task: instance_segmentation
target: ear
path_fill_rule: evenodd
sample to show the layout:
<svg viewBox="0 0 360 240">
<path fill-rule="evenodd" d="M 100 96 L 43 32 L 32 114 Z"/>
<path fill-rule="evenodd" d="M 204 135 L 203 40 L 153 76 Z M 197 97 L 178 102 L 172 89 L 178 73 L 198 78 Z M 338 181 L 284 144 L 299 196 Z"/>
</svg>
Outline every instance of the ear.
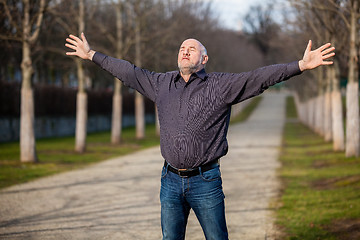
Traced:
<svg viewBox="0 0 360 240">
<path fill-rule="evenodd" d="M 202 58 L 202 60 L 201 64 L 204 65 L 207 63 L 209 58 L 208 55 L 204 55 Z"/>
</svg>

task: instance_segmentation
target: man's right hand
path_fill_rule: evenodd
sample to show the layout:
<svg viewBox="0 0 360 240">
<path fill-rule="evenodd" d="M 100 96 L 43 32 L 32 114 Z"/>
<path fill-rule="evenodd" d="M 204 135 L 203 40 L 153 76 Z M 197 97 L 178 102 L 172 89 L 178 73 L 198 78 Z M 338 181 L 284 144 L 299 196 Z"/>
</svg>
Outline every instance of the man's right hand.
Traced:
<svg viewBox="0 0 360 240">
<path fill-rule="evenodd" d="M 84 59 L 92 60 L 93 57 L 95 53 L 95 51 L 91 50 L 89 45 L 85 37 L 84 33 L 82 33 L 81 36 L 82 39 L 79 38 L 71 34 L 70 33 L 69 38 L 66 39 L 67 43 L 66 42 L 65 46 L 74 50 L 76 50 L 73 52 L 66 52 L 66 55 L 74 55 Z"/>
</svg>

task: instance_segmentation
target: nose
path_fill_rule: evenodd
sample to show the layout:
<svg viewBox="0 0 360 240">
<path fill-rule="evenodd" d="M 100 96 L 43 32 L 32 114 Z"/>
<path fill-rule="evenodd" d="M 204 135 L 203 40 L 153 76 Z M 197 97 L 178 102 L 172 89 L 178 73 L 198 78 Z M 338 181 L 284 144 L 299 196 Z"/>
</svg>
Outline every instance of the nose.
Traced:
<svg viewBox="0 0 360 240">
<path fill-rule="evenodd" d="M 190 54 L 190 53 L 189 49 L 186 49 L 183 53 L 184 56 L 189 56 Z"/>
</svg>

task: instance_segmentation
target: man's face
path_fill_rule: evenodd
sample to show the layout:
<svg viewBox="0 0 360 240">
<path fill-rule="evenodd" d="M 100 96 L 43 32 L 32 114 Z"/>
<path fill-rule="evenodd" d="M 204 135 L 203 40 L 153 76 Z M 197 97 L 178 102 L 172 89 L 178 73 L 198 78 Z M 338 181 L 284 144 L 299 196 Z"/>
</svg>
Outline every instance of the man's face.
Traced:
<svg viewBox="0 0 360 240">
<path fill-rule="evenodd" d="M 179 50 L 178 57 L 178 66 L 180 70 L 183 74 L 191 74 L 202 69 L 207 60 L 202 56 L 201 51 L 202 46 L 201 45 L 197 40 L 193 39 L 188 39 L 183 42 Z"/>
</svg>

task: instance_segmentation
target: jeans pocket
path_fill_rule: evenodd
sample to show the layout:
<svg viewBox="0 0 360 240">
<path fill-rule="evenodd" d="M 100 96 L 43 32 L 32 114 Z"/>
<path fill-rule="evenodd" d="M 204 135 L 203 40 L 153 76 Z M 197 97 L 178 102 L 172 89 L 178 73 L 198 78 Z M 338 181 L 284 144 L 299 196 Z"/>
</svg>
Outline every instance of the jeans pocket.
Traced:
<svg viewBox="0 0 360 240">
<path fill-rule="evenodd" d="M 206 181 L 214 181 L 220 179 L 221 179 L 221 174 L 219 166 L 218 166 L 214 168 L 205 172 L 201 172 L 201 178 Z"/>
<path fill-rule="evenodd" d="M 161 176 L 161 178 L 163 178 L 167 175 L 168 171 L 167 167 L 163 166 Z"/>
</svg>

